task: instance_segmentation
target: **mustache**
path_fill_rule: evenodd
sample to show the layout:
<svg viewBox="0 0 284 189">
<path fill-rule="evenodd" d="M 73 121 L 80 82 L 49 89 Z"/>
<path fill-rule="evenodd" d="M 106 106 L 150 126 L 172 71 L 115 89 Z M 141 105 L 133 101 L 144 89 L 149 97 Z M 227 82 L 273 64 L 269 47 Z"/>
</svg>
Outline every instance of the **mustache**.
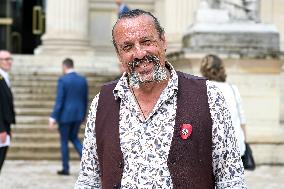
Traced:
<svg viewBox="0 0 284 189">
<path fill-rule="evenodd" d="M 139 65 L 139 64 L 143 62 L 147 62 L 149 63 L 151 62 L 155 64 L 159 64 L 160 62 L 159 58 L 157 56 L 153 55 L 146 55 L 141 59 L 135 58 L 134 60 L 128 63 L 128 66 L 133 69 Z"/>
</svg>

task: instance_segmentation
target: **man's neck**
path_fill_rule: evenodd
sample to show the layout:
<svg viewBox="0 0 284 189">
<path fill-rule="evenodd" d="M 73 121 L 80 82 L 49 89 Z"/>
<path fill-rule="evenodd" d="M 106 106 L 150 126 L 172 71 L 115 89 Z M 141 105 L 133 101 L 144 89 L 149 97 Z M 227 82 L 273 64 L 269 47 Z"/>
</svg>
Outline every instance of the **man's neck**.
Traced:
<svg viewBox="0 0 284 189">
<path fill-rule="evenodd" d="M 140 85 L 140 87 L 138 88 L 132 88 L 132 92 L 143 115 L 144 119 L 147 119 L 149 115 L 152 111 L 160 96 L 162 92 L 166 87 L 168 82 L 168 80 L 169 79 L 158 82 L 151 82 Z"/>
</svg>

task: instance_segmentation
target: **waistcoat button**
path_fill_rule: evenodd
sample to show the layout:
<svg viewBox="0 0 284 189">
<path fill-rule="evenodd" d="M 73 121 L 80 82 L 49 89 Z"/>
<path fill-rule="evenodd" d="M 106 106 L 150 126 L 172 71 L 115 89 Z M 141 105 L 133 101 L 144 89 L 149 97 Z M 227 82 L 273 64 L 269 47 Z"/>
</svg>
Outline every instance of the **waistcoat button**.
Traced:
<svg viewBox="0 0 284 189">
<path fill-rule="evenodd" d="M 123 168 L 123 162 L 120 162 L 119 164 L 119 168 Z"/>
</svg>

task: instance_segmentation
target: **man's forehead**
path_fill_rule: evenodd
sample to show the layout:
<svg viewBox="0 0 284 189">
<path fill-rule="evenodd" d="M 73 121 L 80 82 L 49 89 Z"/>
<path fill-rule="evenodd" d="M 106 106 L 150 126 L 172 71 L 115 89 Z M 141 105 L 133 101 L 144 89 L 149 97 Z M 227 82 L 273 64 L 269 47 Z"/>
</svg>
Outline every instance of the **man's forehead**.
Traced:
<svg viewBox="0 0 284 189">
<path fill-rule="evenodd" d="M 114 31 L 115 38 L 119 38 L 123 36 L 128 38 L 137 37 L 145 37 L 149 36 L 158 35 L 157 31 L 155 27 L 154 21 L 152 17 L 148 15 L 142 15 L 132 18 L 124 18 L 118 22 Z"/>
<path fill-rule="evenodd" d="M 0 53 L 0 57 L 8 57 L 12 55 L 7 51 L 5 51 L 1 50 Z"/>
<path fill-rule="evenodd" d="M 115 30 L 123 28 L 126 29 L 133 29 L 138 28 L 136 29 L 141 29 L 140 27 L 144 25 L 144 26 L 146 25 L 149 27 L 147 28 L 154 27 L 155 29 L 154 21 L 152 17 L 148 15 L 144 14 L 143 14 L 136 17 L 128 18 L 122 18 L 121 21 L 120 19 L 116 25 Z"/>
</svg>

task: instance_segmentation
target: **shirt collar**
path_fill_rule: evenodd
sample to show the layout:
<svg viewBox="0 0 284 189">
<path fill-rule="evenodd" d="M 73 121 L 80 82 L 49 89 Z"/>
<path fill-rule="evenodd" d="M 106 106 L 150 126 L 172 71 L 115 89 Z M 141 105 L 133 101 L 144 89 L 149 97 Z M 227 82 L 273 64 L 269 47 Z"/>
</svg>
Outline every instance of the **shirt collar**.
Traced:
<svg viewBox="0 0 284 189">
<path fill-rule="evenodd" d="M 66 72 L 66 74 L 72 73 L 76 71 L 73 69 L 68 69 Z"/>
<path fill-rule="evenodd" d="M 126 93 L 129 89 L 127 74 L 125 71 L 122 76 L 119 80 L 116 86 L 113 91 L 113 94 L 116 100 L 119 98 L 123 98 Z M 172 65 L 168 62 L 166 62 L 166 67 L 170 72 L 171 77 L 170 78 L 168 84 L 168 88 L 171 90 L 169 91 L 173 91 L 173 92 L 178 90 L 178 76 Z M 169 94 L 170 97 L 173 94 Z"/>
</svg>

